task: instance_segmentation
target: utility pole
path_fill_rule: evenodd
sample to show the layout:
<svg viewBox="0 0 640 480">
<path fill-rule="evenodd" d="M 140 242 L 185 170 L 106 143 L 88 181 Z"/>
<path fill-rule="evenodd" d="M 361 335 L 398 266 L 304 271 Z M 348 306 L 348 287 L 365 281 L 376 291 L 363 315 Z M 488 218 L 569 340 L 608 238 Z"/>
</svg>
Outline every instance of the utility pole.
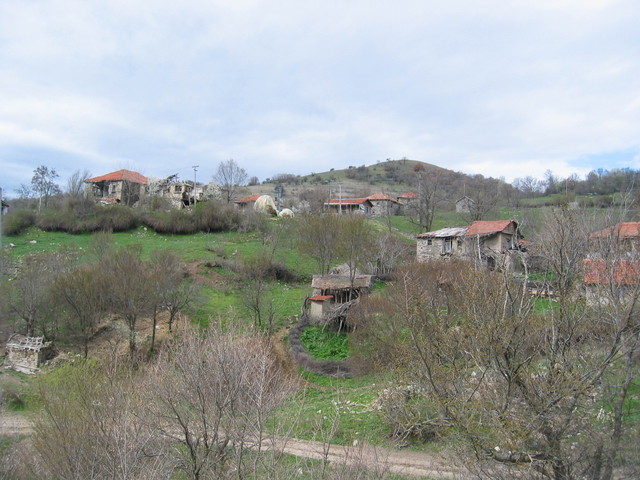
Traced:
<svg viewBox="0 0 640 480">
<path fill-rule="evenodd" d="M 4 254 L 2 240 L 2 219 L 4 212 L 2 194 L 2 189 L 0 186 L 0 276 L 2 276 L 4 272 Z"/>
<path fill-rule="evenodd" d="M 197 190 L 196 192 L 197 185 L 196 178 L 197 168 L 199 168 L 199 165 L 195 165 L 197 166 L 192 166 L 192 167 L 194 171 L 194 186 L 193 190 L 194 202 L 194 207 L 197 203 Z"/>
</svg>

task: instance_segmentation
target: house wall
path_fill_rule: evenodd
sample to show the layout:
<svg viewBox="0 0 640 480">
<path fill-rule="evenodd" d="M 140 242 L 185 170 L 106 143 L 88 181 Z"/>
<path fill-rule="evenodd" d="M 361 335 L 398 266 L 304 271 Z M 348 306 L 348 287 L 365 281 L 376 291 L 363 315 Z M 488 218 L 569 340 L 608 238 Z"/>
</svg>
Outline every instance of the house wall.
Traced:
<svg viewBox="0 0 640 480">
<path fill-rule="evenodd" d="M 369 214 L 373 217 L 380 217 L 390 215 L 396 215 L 398 211 L 398 204 L 395 203 L 388 200 L 369 200 L 372 204 Z"/>
<path fill-rule="evenodd" d="M 439 258 L 444 256 L 445 238 L 434 238 L 430 239 L 426 238 L 419 238 L 417 241 L 417 261 L 424 261 L 431 258 Z M 466 252 L 465 245 L 460 238 L 455 237 L 451 237 L 451 251 L 449 255 L 454 256 L 463 256 Z M 429 240 L 431 240 L 431 245 L 429 245 Z"/>
<path fill-rule="evenodd" d="M 41 352 L 27 349 L 12 349 L 14 348 L 8 350 L 7 355 L 7 366 L 17 371 L 24 373 L 34 373 L 39 367 L 41 363 Z"/>
</svg>

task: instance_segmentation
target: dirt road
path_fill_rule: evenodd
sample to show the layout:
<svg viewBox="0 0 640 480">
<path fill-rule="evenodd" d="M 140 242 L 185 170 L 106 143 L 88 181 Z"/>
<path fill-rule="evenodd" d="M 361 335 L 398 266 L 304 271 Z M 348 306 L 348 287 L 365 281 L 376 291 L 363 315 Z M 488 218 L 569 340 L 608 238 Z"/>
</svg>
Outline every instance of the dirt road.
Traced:
<svg viewBox="0 0 640 480">
<path fill-rule="evenodd" d="M 459 478 L 460 469 L 449 464 L 445 458 L 435 455 L 405 450 L 398 450 L 367 445 L 353 446 L 343 446 L 312 441 L 279 437 L 269 437 L 262 442 L 262 448 L 269 449 L 279 449 L 288 454 L 304 458 L 320 460 L 326 460 L 333 463 L 352 464 L 362 468 L 373 469 L 381 472 L 385 471 L 419 478 L 424 477 L 439 479 L 448 479 Z M 18 413 L 0 413 L 0 436 L 27 435 L 31 433 L 31 427 L 27 419 Z"/>
</svg>

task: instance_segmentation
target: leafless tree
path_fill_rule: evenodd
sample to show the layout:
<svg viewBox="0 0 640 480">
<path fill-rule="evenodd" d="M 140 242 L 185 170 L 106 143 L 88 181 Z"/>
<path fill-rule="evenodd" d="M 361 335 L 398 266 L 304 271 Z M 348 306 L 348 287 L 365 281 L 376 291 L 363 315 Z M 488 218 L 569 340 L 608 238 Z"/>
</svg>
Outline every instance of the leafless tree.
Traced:
<svg viewBox="0 0 640 480">
<path fill-rule="evenodd" d="M 54 281 L 52 287 L 52 296 L 55 302 L 63 311 L 66 315 L 68 331 L 74 335 L 79 334 L 83 342 L 84 357 L 87 358 L 89 341 L 96 325 L 105 308 L 104 298 L 105 294 L 104 285 L 100 278 L 100 272 L 95 264 L 88 263 L 80 265 L 75 268 L 61 273 Z"/>
<path fill-rule="evenodd" d="M 383 361 L 386 367 L 398 366 L 399 382 L 411 388 L 415 416 L 402 419 L 401 432 L 422 436 L 443 435 L 452 427 L 468 447 L 465 460 L 485 478 L 505 478 L 492 465 L 501 464 L 513 469 L 507 476 L 527 475 L 521 465 L 527 465 L 532 478 L 610 480 L 619 461 L 620 447 L 630 430 L 637 436 L 638 424 L 623 406 L 628 405 L 629 387 L 639 374 L 631 359 L 637 355 L 640 338 L 640 316 L 637 306 L 640 288 L 621 285 L 614 273 L 617 263 L 613 263 L 609 281 L 599 287 L 612 292 L 594 307 L 579 292 L 577 282 L 564 282 L 563 296 L 543 309 L 528 294 L 525 283 L 503 273 L 470 269 L 454 263 L 446 265 L 434 262 L 410 268 L 400 273 L 383 298 L 361 302 L 361 315 L 354 318 L 363 356 L 371 364 L 374 360 Z M 561 246 L 550 244 L 551 249 Z"/>
<path fill-rule="evenodd" d="M 100 264 L 101 271 L 108 272 L 108 276 L 102 278 L 108 285 L 104 288 L 108 295 L 106 300 L 112 312 L 117 314 L 126 322 L 129 332 L 129 347 L 132 363 L 137 363 L 136 354 L 137 347 L 136 334 L 136 329 L 139 318 L 151 310 L 151 299 L 148 269 L 141 258 L 141 249 L 139 245 L 114 250 L 110 255 L 103 258 Z"/>
<path fill-rule="evenodd" d="M 441 187 L 439 178 L 437 174 L 428 175 L 425 171 L 418 171 L 416 177 L 417 178 L 415 187 L 417 196 L 407 207 L 407 212 L 412 221 L 423 231 L 430 231 L 436 210 L 444 199 L 444 192 Z"/>
<path fill-rule="evenodd" d="M 173 464 L 189 478 L 243 478 L 247 470 L 253 470 L 261 459 L 254 454 L 263 451 L 264 426 L 271 413 L 291 391 L 291 384 L 287 376 L 278 366 L 268 342 L 255 335 L 242 335 L 216 330 L 203 333 L 185 324 L 179 338 L 162 354 L 148 372 L 144 389 L 150 395 L 147 402 L 150 422 L 174 448 L 168 451 Z"/>
<path fill-rule="evenodd" d="M 55 179 L 59 176 L 55 170 L 46 166 L 42 165 L 35 169 L 31 182 L 31 188 L 38 197 L 38 211 L 40 211 L 44 200 L 45 209 L 47 207 L 49 198 L 54 195 L 61 193 L 59 186 L 55 183 Z"/>
<path fill-rule="evenodd" d="M 41 407 L 33 421 L 34 433 L 32 437 L 35 455 L 31 460 L 34 478 L 54 478 L 97 479 L 108 478 L 125 480 L 138 479 L 171 478 L 171 467 L 165 462 L 164 448 L 158 440 L 156 433 L 139 420 L 143 406 L 139 384 L 135 381 L 133 371 L 112 361 L 106 363 L 84 362 L 69 364 L 38 381 L 36 390 Z"/>
<path fill-rule="evenodd" d="M 56 332 L 55 315 L 51 308 L 51 287 L 56 276 L 73 257 L 72 251 L 64 250 L 53 253 L 41 253 L 27 256 L 22 261 L 17 274 L 11 281 L 5 280 L 3 291 L 5 292 L 3 303 L 10 313 L 24 323 L 24 329 L 27 336 L 32 336 L 38 333 L 51 340 Z"/>
<path fill-rule="evenodd" d="M 339 230 L 341 225 L 339 215 L 329 214 L 321 216 L 308 214 L 296 217 L 297 230 L 296 237 L 298 239 L 297 248 L 304 254 L 316 261 L 321 274 L 327 274 L 328 273 L 332 263 L 337 257 L 337 245 L 340 234 Z"/>
<path fill-rule="evenodd" d="M 214 179 L 218 184 L 226 203 L 230 203 L 238 189 L 245 184 L 247 178 L 247 174 L 245 170 L 237 165 L 234 159 L 229 159 L 229 160 L 221 162 L 218 166 Z"/>
<path fill-rule="evenodd" d="M 77 170 L 68 178 L 66 192 L 69 196 L 74 197 L 80 197 L 84 190 L 84 180 L 91 177 L 90 172 L 86 169 L 82 170 Z"/>
</svg>

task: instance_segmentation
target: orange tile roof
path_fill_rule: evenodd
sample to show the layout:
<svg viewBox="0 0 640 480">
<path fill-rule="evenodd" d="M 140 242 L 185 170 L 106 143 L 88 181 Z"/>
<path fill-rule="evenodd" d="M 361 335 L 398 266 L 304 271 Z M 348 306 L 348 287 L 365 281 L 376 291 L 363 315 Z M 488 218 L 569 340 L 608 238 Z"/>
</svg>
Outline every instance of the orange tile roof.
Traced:
<svg viewBox="0 0 640 480">
<path fill-rule="evenodd" d="M 366 197 L 366 199 L 371 200 L 383 200 L 395 202 L 397 203 L 397 201 L 388 195 L 387 195 L 383 193 L 377 193 Z"/>
<path fill-rule="evenodd" d="M 513 223 L 515 229 L 517 226 L 516 222 L 512 220 L 499 220 L 497 221 L 477 221 L 472 224 L 467 231 L 465 235 L 483 235 L 502 232 L 505 230 Z"/>
<path fill-rule="evenodd" d="M 398 198 L 405 198 L 409 199 L 413 198 L 417 198 L 419 196 L 415 193 L 410 191 L 411 192 L 407 192 L 398 196 Z"/>
<path fill-rule="evenodd" d="M 148 179 L 140 173 L 123 169 L 118 171 L 114 172 L 101 176 L 90 178 L 85 180 L 85 182 L 96 183 L 104 181 L 129 181 L 135 183 L 145 184 L 148 183 Z"/>
<path fill-rule="evenodd" d="M 333 298 L 333 295 L 316 295 L 318 296 L 309 297 L 309 300 L 314 301 L 325 301 Z"/>
<path fill-rule="evenodd" d="M 584 283 L 589 284 L 599 284 L 632 285 L 640 283 L 640 262 L 629 260 L 620 260 L 613 263 L 613 265 L 608 265 L 604 260 L 586 259 L 584 262 Z"/>
<path fill-rule="evenodd" d="M 360 204 L 364 203 L 369 200 L 367 199 L 369 198 L 353 198 L 349 199 L 346 198 L 342 199 L 330 199 L 324 204 L 333 205 L 337 205 L 341 203 L 344 204 Z"/>
<path fill-rule="evenodd" d="M 262 195 L 256 194 L 249 196 L 236 201 L 233 203 L 247 203 L 254 202 Z"/>
<path fill-rule="evenodd" d="M 595 232 L 590 235 L 591 238 L 599 238 L 616 237 L 621 239 L 630 238 L 640 238 L 640 222 L 621 222 L 612 227 L 609 227 L 599 231 Z"/>
</svg>

